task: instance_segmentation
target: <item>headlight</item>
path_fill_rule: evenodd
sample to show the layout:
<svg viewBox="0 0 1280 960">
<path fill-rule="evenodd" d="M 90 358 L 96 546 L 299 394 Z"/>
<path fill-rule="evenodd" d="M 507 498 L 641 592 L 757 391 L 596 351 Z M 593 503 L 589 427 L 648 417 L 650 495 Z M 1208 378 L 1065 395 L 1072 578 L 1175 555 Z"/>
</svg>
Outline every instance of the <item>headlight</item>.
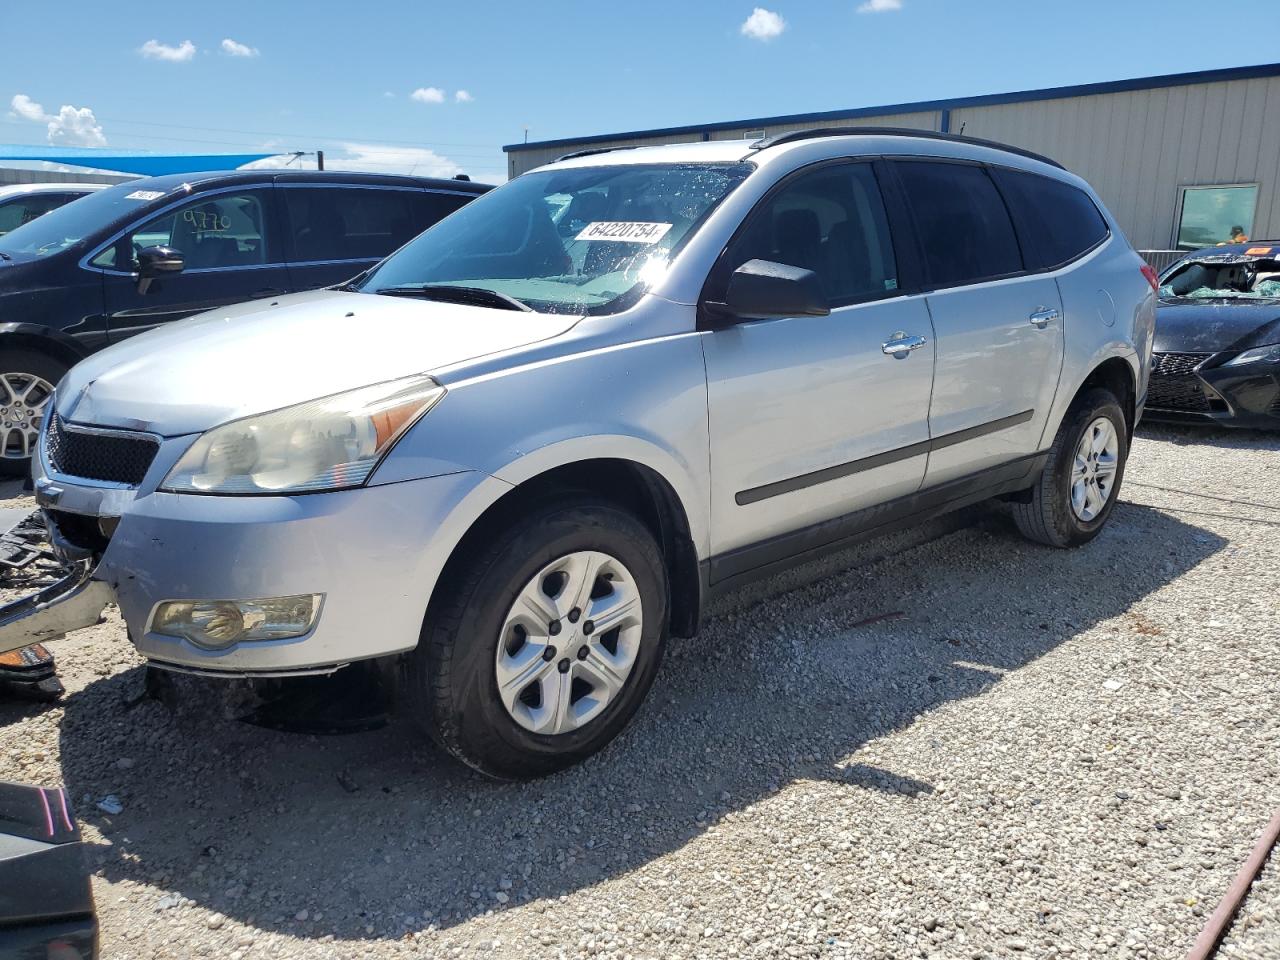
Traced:
<svg viewBox="0 0 1280 960">
<path fill-rule="evenodd" d="M 1280 363 L 1280 344 L 1274 344 L 1246 350 L 1223 365 L 1232 366 L 1262 361 Z"/>
<path fill-rule="evenodd" d="M 361 486 L 394 442 L 444 395 L 445 389 L 428 376 L 421 375 L 342 393 L 236 421 L 209 430 L 198 439 L 166 476 L 159 489 L 172 492 L 212 494 L 282 494 L 342 489 Z"/>
</svg>

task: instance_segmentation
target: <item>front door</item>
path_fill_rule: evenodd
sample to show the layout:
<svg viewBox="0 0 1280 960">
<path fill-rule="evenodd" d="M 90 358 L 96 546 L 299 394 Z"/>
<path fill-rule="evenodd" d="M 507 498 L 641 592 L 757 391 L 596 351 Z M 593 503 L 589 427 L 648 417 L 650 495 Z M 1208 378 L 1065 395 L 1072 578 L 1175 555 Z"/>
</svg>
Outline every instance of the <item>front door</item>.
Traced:
<svg viewBox="0 0 1280 960">
<path fill-rule="evenodd" d="M 724 283 L 734 268 L 756 257 L 815 271 L 821 280 L 831 307 L 831 315 L 750 321 L 703 335 L 709 394 L 712 553 L 720 555 L 917 491 L 925 474 L 929 436 L 927 415 L 933 375 L 933 336 L 924 297 L 899 295 L 898 266 L 875 169 L 872 163 L 840 161 L 796 173 L 760 203 L 716 267 L 709 289 Z M 917 349 L 886 355 L 884 343 L 909 336 L 924 340 Z"/>
<path fill-rule="evenodd" d="M 243 301 L 279 296 L 289 292 L 288 274 L 279 254 L 271 207 L 271 188 L 256 188 L 201 195 L 163 213 L 123 235 L 92 262 L 104 269 L 104 293 L 111 339 L 117 341 L 170 321 Z M 182 272 L 153 279 L 144 291 L 135 274 L 116 267 L 124 263 L 131 272 L 138 250 L 157 245 L 168 245 L 180 251 L 186 263 Z"/>
</svg>

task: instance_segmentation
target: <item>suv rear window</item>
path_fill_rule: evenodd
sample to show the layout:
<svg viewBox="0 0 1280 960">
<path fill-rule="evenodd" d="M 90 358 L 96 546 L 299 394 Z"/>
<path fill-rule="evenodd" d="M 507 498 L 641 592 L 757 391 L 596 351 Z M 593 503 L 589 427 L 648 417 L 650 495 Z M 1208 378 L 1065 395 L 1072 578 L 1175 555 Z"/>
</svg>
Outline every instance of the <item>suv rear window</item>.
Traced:
<svg viewBox="0 0 1280 960">
<path fill-rule="evenodd" d="M 1091 198 L 1076 187 L 1040 175 L 997 168 L 995 175 L 1027 245 L 1029 267 L 1054 269 L 1072 261 L 1093 248 L 1109 234 L 1109 227 Z"/>
<path fill-rule="evenodd" d="M 909 160 L 897 162 L 897 168 L 910 204 L 923 252 L 930 285 L 937 287 L 956 286 L 1018 273 L 1025 268 L 1008 210 L 987 171 L 979 165 Z"/>
</svg>

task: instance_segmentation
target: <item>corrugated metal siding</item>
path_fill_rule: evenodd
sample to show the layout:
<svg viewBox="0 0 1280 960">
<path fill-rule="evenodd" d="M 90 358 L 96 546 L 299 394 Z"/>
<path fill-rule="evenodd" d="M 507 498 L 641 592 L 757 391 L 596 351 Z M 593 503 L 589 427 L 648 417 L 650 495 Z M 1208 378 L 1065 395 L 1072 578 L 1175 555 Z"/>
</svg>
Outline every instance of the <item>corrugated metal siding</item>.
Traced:
<svg viewBox="0 0 1280 960">
<path fill-rule="evenodd" d="M 1267 106 L 1280 106 L 1280 78 L 1265 78 L 953 110 L 951 118 L 952 131 L 1026 147 L 1054 158 L 1093 184 L 1136 247 L 1157 249 L 1171 245 L 1181 186 L 1258 182 L 1259 194 L 1253 237 L 1280 238 L 1280 198 L 1275 187 L 1280 170 L 1280 119 L 1268 119 Z"/>
<path fill-rule="evenodd" d="M 1171 246 L 1181 186 L 1256 182 L 1259 186 L 1258 205 L 1251 235 L 1256 239 L 1280 239 L 1280 77 L 1260 77 L 1011 103 L 956 107 L 950 111 L 949 131 L 1021 146 L 1053 158 L 1094 185 L 1136 248 L 1163 249 Z M 834 125 L 889 126 L 941 130 L 942 111 L 932 111 L 763 127 L 766 136 L 797 129 Z M 572 145 L 514 151 L 508 154 L 510 175 L 515 176 L 573 150 Z M 622 139 L 590 145 L 642 145 L 703 139 L 700 133 L 679 137 Z M 744 129 L 709 130 L 710 139 L 742 139 Z"/>
<path fill-rule="evenodd" d="M 9 168 L 0 167 L 0 186 L 35 183 L 55 182 L 60 183 L 118 183 L 138 178 L 130 175 L 75 173 Z"/>
</svg>

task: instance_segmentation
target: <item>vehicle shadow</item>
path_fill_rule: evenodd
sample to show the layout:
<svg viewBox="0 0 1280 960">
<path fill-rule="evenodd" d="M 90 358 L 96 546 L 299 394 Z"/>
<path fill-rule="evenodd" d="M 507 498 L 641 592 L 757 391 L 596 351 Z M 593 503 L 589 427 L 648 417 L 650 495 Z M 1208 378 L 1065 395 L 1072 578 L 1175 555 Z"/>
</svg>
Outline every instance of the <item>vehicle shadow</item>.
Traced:
<svg viewBox="0 0 1280 960">
<path fill-rule="evenodd" d="M 823 779 L 851 793 L 888 792 L 908 802 L 935 789 L 931 782 L 851 758 L 863 744 L 909 725 L 924 712 L 974 696 L 1093 625 L 1118 615 L 1224 547 L 1221 538 L 1156 510 L 1122 503 L 1105 533 L 1081 551 L 1053 551 L 1023 542 L 1004 518 L 989 515 L 962 530 L 934 526 L 936 539 L 875 541 L 719 603 L 697 639 L 673 642 L 648 703 L 618 742 L 579 767 L 538 782 L 505 785 L 481 780 L 422 743 L 405 724 L 334 739 L 289 735 L 169 709 L 151 700 L 127 706 L 142 688 L 140 668 L 105 678 L 66 699 L 60 759 L 71 796 L 117 794 L 126 809 L 112 817 L 81 801 L 77 812 L 109 837 L 90 857 L 99 875 L 150 886 L 172 903 L 183 897 L 261 930 L 353 941 L 401 937 L 429 926 L 451 927 L 484 913 L 555 898 L 633 872 L 799 779 Z"/>
</svg>

